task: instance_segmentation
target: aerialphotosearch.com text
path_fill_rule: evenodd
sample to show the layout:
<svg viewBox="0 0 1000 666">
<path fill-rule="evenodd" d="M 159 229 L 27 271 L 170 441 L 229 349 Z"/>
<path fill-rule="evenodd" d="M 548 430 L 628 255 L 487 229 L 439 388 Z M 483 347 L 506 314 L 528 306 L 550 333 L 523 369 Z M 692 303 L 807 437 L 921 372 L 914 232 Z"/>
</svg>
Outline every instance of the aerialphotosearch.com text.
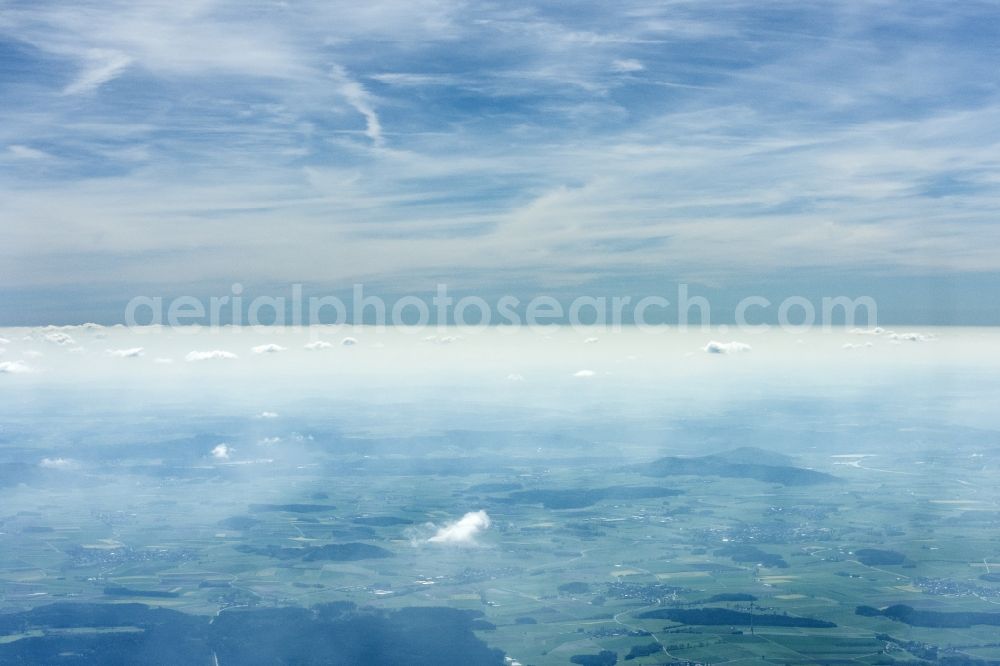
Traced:
<svg viewBox="0 0 1000 666">
<path fill-rule="evenodd" d="M 557 325 L 566 325 L 591 331 L 595 329 L 618 330 L 629 326 L 653 332 L 675 328 L 709 328 L 719 321 L 730 322 L 743 332 L 759 332 L 776 327 L 793 332 L 809 329 L 858 326 L 877 327 L 877 304 L 872 297 L 826 296 L 814 300 L 801 296 L 789 296 L 775 302 L 761 295 L 748 295 L 723 312 L 704 296 L 691 294 L 688 284 L 678 284 L 671 299 L 663 295 L 559 297 L 541 294 L 526 298 L 508 294 L 490 298 L 473 295 L 453 296 L 446 284 L 438 284 L 433 294 L 423 295 L 407 294 L 389 298 L 366 291 L 363 284 L 354 284 L 349 296 L 325 295 L 304 295 L 303 284 L 291 284 L 288 295 L 245 294 L 242 284 L 234 283 L 227 294 L 201 298 L 193 296 L 135 296 L 125 306 L 125 324 L 130 327 L 267 327 L 327 325 L 365 325 L 380 329 L 391 327 L 419 330 L 429 327 L 473 329 L 494 326 L 544 328 Z"/>
</svg>

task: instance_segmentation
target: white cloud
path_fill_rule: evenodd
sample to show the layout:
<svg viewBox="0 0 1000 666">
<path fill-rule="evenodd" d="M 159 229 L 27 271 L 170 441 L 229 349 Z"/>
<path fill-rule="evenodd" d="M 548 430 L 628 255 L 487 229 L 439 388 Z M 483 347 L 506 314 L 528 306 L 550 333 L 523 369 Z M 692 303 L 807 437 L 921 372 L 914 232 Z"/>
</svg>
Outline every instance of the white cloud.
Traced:
<svg viewBox="0 0 1000 666">
<path fill-rule="evenodd" d="M 702 351 L 712 354 L 726 354 L 748 352 L 752 349 L 750 345 L 738 341 L 727 342 L 709 341 Z"/>
<path fill-rule="evenodd" d="M 64 458 L 51 458 L 45 457 L 39 463 L 40 467 L 51 469 L 68 469 L 76 466 L 75 461 Z"/>
<path fill-rule="evenodd" d="M 595 337 L 590 337 L 583 340 L 584 344 L 595 344 L 599 342 L 599 338 Z"/>
<path fill-rule="evenodd" d="M 154 364 L 166 365 L 173 364 L 174 360 L 170 358 L 160 357 L 153 360 Z"/>
<path fill-rule="evenodd" d="M 16 144 L 10 144 L 7 149 L 7 154 L 16 159 L 37 160 L 51 157 L 48 153 L 28 146 Z"/>
<path fill-rule="evenodd" d="M 352 346 L 358 344 L 358 339 L 351 337 L 346 337 L 341 341 L 341 345 L 346 346 Z"/>
<path fill-rule="evenodd" d="M 1 337 L 0 338 L 0 345 L 3 345 L 10 344 L 11 341 L 8 339 Z"/>
<path fill-rule="evenodd" d="M 870 348 L 874 346 L 872 342 L 868 342 L 863 344 L 846 343 L 841 347 L 846 350 L 853 350 L 857 349 Z"/>
<path fill-rule="evenodd" d="M 189 362 L 212 360 L 218 359 L 229 360 L 238 358 L 237 354 L 222 350 L 212 350 L 210 351 L 192 351 L 185 356 L 185 360 Z"/>
<path fill-rule="evenodd" d="M 868 335 L 877 336 L 881 335 L 887 331 L 881 327 L 876 326 L 876 327 L 870 329 L 866 329 L 854 328 L 849 331 L 850 334 L 855 335 Z"/>
<path fill-rule="evenodd" d="M 924 342 L 933 340 L 934 336 L 914 332 L 902 333 L 889 332 L 887 336 L 889 340 L 901 342 Z"/>
<path fill-rule="evenodd" d="M 286 351 L 286 348 L 277 344 L 270 343 L 256 346 L 252 348 L 252 353 L 257 354 L 277 353 L 279 352 Z"/>
<path fill-rule="evenodd" d="M 349 77 L 345 69 L 336 65 L 330 75 L 338 82 L 339 91 L 353 108 L 365 118 L 366 127 L 365 134 L 372 140 L 374 147 L 381 147 L 384 142 L 380 120 L 373 106 L 371 96 L 361 84 Z"/>
<path fill-rule="evenodd" d="M 491 521 L 487 513 L 483 510 L 467 513 L 459 520 L 440 527 L 435 534 L 427 540 L 431 543 L 436 543 L 458 545 L 474 545 L 479 534 L 490 527 Z"/>
<path fill-rule="evenodd" d="M 576 372 L 573 376 L 579 378 L 587 378 L 592 377 L 596 374 L 594 371 L 587 369 L 583 369 Z"/>
<path fill-rule="evenodd" d="M 130 57 L 118 51 L 106 49 L 89 49 L 85 55 L 85 66 L 76 79 L 63 89 L 63 94 L 70 95 L 91 92 L 107 82 L 117 77 L 133 61 Z"/>
<path fill-rule="evenodd" d="M 67 334 L 58 331 L 45 334 L 43 337 L 44 340 L 53 344 L 63 346 L 76 344 L 75 340 Z"/>
<path fill-rule="evenodd" d="M 943 271 L 996 269 L 999 225 L 988 225 L 996 205 L 997 99 L 950 93 L 988 79 L 988 61 L 971 49 L 947 49 L 955 31 L 919 32 L 935 20 L 951 23 L 946 11 L 882 40 L 867 29 L 883 5 L 864 3 L 802 10 L 817 33 L 748 34 L 739 1 L 718 12 L 707 3 L 630 3 L 594 6 L 571 19 L 552 8 L 512 13 L 498 4 L 416 0 L 412 3 L 330 3 L 327 7 L 271 2 L 245 13 L 210 2 L 19 3 L 0 20 L 0 34 L 61 58 L 76 58 L 78 71 L 66 92 L 100 89 L 110 105 L 135 105 L 129 121 L 108 123 L 104 111 L 35 91 L 51 81 L 48 70 L 15 91 L 6 133 L 25 146 L 43 146 L 64 161 L 90 160 L 115 176 L 95 180 L 76 168 L 39 181 L 26 191 L 5 180 L 6 219 L 0 240 L 12 259 L 4 281 L 31 286 L 143 279 L 171 283 L 181 272 L 195 284 L 240 258 L 259 280 L 381 278 L 476 271 L 476 281 L 570 281 L 671 267 L 688 276 L 731 280 L 805 266 Z M 449 105 L 455 94 L 450 88 L 403 89 L 401 83 L 427 84 L 443 75 L 426 67 L 443 43 L 456 50 L 455 60 L 476 65 L 446 78 L 481 109 L 498 99 L 524 99 L 527 111 L 513 122 L 506 109 L 480 117 Z M 712 89 L 691 85 L 691 59 L 655 57 L 656 44 L 680 36 L 693 54 L 733 49 L 743 57 L 696 66 Z M 951 171 L 972 182 L 956 217 L 954 195 L 931 199 L 919 194 L 934 177 Z M 106 84 L 129 68 L 130 57 L 149 94 L 135 95 Z M 164 116 L 154 113 L 157 100 L 191 84 L 199 92 Z M 337 176 L 324 182 L 302 177 L 302 150 Z M 213 108 L 211 142 L 196 142 L 189 131 L 205 108 Z M 110 144 L 154 158 L 137 168 L 107 154 Z M 387 140 L 395 147 L 357 154 L 362 145 L 342 138 L 362 128 L 375 145 Z M 988 3 L 951 3 L 954 20 L 979 14 Z M 38 219 L 62 220 L 42 243 Z M 399 122 L 383 129 L 377 110 L 385 106 Z M 894 4 L 891 21 L 916 20 Z M 199 238 L 199 261 L 191 261 L 192 238 Z M 477 57 L 503 51 L 502 63 Z M 381 74 L 406 63 L 404 75 Z M 477 199 L 476 181 L 491 195 Z M 329 71 L 329 57 L 345 64 Z"/>
<path fill-rule="evenodd" d="M 511 373 L 506 376 L 507 381 L 516 382 L 522 382 L 526 380 L 523 375 L 515 373 Z"/>
<path fill-rule="evenodd" d="M 8 361 L 4 362 L 0 362 L 0 374 L 22 374 L 31 372 L 31 368 L 22 362 L 20 361 Z"/>
<path fill-rule="evenodd" d="M 635 59 L 617 59 L 612 62 L 612 69 L 617 72 L 628 73 L 640 71 L 645 69 L 644 65 L 639 61 Z"/>
<path fill-rule="evenodd" d="M 108 354 L 114 357 L 121 358 L 136 358 L 144 355 L 144 347 L 137 347 L 133 348 L 111 350 L 107 350 Z"/>
<path fill-rule="evenodd" d="M 275 412 L 271 411 L 264 411 L 260 413 L 254 418 L 265 419 L 273 419 L 278 418 L 279 414 Z"/>
<path fill-rule="evenodd" d="M 462 340 L 462 336 L 447 335 L 441 336 L 431 335 L 423 338 L 424 342 L 429 342 L 437 344 L 447 345 Z"/>
<path fill-rule="evenodd" d="M 258 444 L 261 445 L 268 446 L 278 444 L 282 441 L 281 437 L 273 436 L 275 437 L 266 437 L 258 441 Z"/>
<path fill-rule="evenodd" d="M 39 358 L 43 356 L 43 353 L 36 350 L 28 350 L 23 352 L 23 356 L 27 358 Z"/>
<path fill-rule="evenodd" d="M 463 81 L 458 77 L 446 75 L 428 74 L 417 74 L 401 72 L 387 72 L 368 76 L 369 79 L 390 85 L 409 86 L 455 85 Z"/>
<path fill-rule="evenodd" d="M 304 348 L 311 351 L 315 351 L 328 349 L 334 346 L 330 343 L 325 341 L 313 341 L 315 342 L 308 343 L 304 345 Z"/>
<path fill-rule="evenodd" d="M 213 458 L 220 460 L 228 460 L 233 450 L 225 443 L 220 443 L 212 449 L 211 454 Z"/>
</svg>

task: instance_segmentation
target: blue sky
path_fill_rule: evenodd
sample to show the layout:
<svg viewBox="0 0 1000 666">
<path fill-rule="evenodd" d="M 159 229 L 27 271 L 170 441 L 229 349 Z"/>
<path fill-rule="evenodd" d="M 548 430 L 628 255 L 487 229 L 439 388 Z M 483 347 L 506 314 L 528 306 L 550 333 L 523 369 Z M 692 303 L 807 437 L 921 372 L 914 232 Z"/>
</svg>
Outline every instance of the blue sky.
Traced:
<svg viewBox="0 0 1000 666">
<path fill-rule="evenodd" d="M 765 289 L 836 294 L 882 293 L 899 312 L 941 311 L 934 323 L 1000 322 L 995 296 L 1000 272 L 1000 94 L 995 64 L 1000 60 L 1000 7 L 994 2 L 857 1 L 835 3 L 708 1 L 516 4 L 423 0 L 400 2 L 0 2 L 0 324 L 116 318 L 129 296 L 225 293 L 233 281 L 263 292 L 295 281 L 334 292 L 360 280 L 387 293 L 426 290 L 441 281 L 461 290 L 584 293 L 648 293 L 682 280 L 728 296 Z M 928 293 L 958 293 L 953 304 L 934 303 Z"/>
</svg>

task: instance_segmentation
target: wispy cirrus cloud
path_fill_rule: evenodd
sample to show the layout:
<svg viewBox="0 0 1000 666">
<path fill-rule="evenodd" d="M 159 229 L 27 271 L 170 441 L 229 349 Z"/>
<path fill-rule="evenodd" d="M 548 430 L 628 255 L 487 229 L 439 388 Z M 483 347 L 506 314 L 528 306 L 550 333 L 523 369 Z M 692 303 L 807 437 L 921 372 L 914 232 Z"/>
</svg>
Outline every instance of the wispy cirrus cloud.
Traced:
<svg viewBox="0 0 1000 666">
<path fill-rule="evenodd" d="M 517 8 L 444 0 L 411 2 L 274 4 L 249 12 L 232 2 L 200 0 L 168 3 L 23 3 L 4 10 L 0 30 L 20 74 L 1 80 L 0 160 L 3 164 L 0 243 L 9 288 L 29 290 L 72 284 L 142 283 L 163 290 L 183 274 L 194 285 L 301 280 L 337 286 L 357 280 L 426 285 L 455 275 L 477 286 L 503 286 L 512 278 L 534 287 L 587 283 L 620 286 L 653 276 L 735 285 L 791 271 L 864 272 L 905 276 L 1000 273 L 1000 230 L 993 224 L 1000 200 L 1000 101 L 992 81 L 994 7 L 975 2 L 936 6 L 903 2 L 776 6 L 765 17 L 757 4 L 739 0 L 708 8 L 700 3 L 583 3 L 571 12 L 553 4 Z"/>
<path fill-rule="evenodd" d="M 90 49 L 85 53 L 86 64 L 78 76 L 63 89 L 63 94 L 70 95 L 85 93 L 95 90 L 103 84 L 116 78 L 133 61 L 130 57 L 118 51 L 101 49 Z"/>
<path fill-rule="evenodd" d="M 375 110 L 371 95 L 360 83 L 352 79 L 343 67 L 336 65 L 333 69 L 331 75 L 336 82 L 340 92 L 349 104 L 364 117 L 365 123 L 364 133 L 372 142 L 375 147 L 380 147 L 384 144 L 381 123 Z"/>
</svg>

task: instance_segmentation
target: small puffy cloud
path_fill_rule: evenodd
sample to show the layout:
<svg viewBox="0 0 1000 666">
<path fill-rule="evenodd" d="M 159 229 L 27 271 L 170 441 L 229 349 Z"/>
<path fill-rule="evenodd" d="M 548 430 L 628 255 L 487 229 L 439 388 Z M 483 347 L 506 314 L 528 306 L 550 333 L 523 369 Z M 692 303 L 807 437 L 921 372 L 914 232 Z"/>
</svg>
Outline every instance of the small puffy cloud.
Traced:
<svg viewBox="0 0 1000 666">
<path fill-rule="evenodd" d="M 69 469 L 75 467 L 76 465 L 75 461 L 64 458 L 49 458 L 45 457 L 39 462 L 39 466 L 48 469 Z"/>
<path fill-rule="evenodd" d="M 308 343 L 304 345 L 304 349 L 312 351 L 317 351 L 331 348 L 334 346 L 330 343 L 325 341 L 313 341 L 315 342 Z"/>
<path fill-rule="evenodd" d="M 153 360 L 154 364 L 166 365 L 173 364 L 174 360 L 170 358 L 160 357 Z"/>
<path fill-rule="evenodd" d="M 341 341 L 341 345 L 346 346 L 352 346 L 358 344 L 358 339 L 351 337 L 346 337 Z"/>
<path fill-rule="evenodd" d="M 107 350 L 108 354 L 117 358 L 135 358 L 143 356 L 144 352 L 144 348 L 140 347 L 134 348 L 110 350 Z"/>
<path fill-rule="evenodd" d="M 239 358 L 236 354 L 222 350 L 213 350 L 209 351 L 192 351 L 185 356 L 185 361 L 192 362 L 210 360 L 230 360 Z"/>
<path fill-rule="evenodd" d="M 232 452 L 232 448 L 225 443 L 221 443 L 214 447 L 211 452 L 212 457 L 218 460 L 228 460 Z"/>
<path fill-rule="evenodd" d="M 726 354 L 746 352 L 751 351 L 751 346 L 737 341 L 727 342 L 710 341 L 703 349 L 704 352 L 712 354 Z"/>
<path fill-rule="evenodd" d="M 74 339 L 66 333 L 56 331 L 54 332 L 48 333 L 43 336 L 44 340 L 50 343 L 62 346 L 71 345 L 75 345 L 76 343 Z"/>
<path fill-rule="evenodd" d="M 913 332 L 899 333 L 879 327 L 875 327 L 870 329 L 853 328 L 848 332 L 853 335 L 879 336 L 883 336 L 887 339 L 894 342 L 924 342 L 936 339 L 933 335 L 929 335 Z"/>
<path fill-rule="evenodd" d="M 859 349 L 870 348 L 874 346 L 872 342 L 868 342 L 864 344 L 860 344 L 848 343 L 844 344 L 842 348 L 846 350 L 854 350 Z"/>
<path fill-rule="evenodd" d="M 577 378 L 587 378 L 592 377 L 596 374 L 594 371 L 587 369 L 583 369 L 576 372 L 573 376 Z"/>
<path fill-rule="evenodd" d="M 424 337 L 424 341 L 433 343 L 438 344 L 451 344 L 455 342 L 459 341 L 463 338 L 460 336 L 454 336 L 450 335 L 442 336 L 432 336 Z"/>
<path fill-rule="evenodd" d="M 635 59 L 617 59 L 612 62 L 612 69 L 617 72 L 626 73 L 630 73 L 644 70 L 645 68 L 641 62 Z"/>
<path fill-rule="evenodd" d="M 264 411 L 260 413 L 254 418 L 263 419 L 273 419 L 278 418 L 279 414 L 275 412 L 271 411 Z"/>
<path fill-rule="evenodd" d="M 428 543 L 435 543 L 455 545 L 474 545 L 479 534 L 490 527 L 491 521 L 487 513 L 483 510 L 467 513 L 459 520 L 440 527 L 435 534 L 428 539 Z"/>
<path fill-rule="evenodd" d="M 31 367 L 20 361 L 8 361 L 6 362 L 0 362 L 0 374 L 22 374 L 31 372 Z"/>
<path fill-rule="evenodd" d="M 515 373 L 511 373 L 506 376 L 507 381 L 516 382 L 523 382 L 525 379 L 523 375 Z"/>
<path fill-rule="evenodd" d="M 891 341 L 906 342 L 926 342 L 934 339 L 934 336 L 931 336 L 913 332 L 907 333 L 901 333 L 889 332 L 887 336 Z"/>
<path fill-rule="evenodd" d="M 259 440 L 258 445 L 269 446 L 278 444 L 282 441 L 281 437 L 273 436 L 275 437 L 266 437 Z"/>
<path fill-rule="evenodd" d="M 583 340 L 584 344 L 594 344 L 599 342 L 599 338 L 595 337 L 590 337 Z"/>
<path fill-rule="evenodd" d="M 271 343 L 267 344 L 259 345 L 252 348 L 252 352 L 255 354 L 261 354 L 276 353 L 286 351 L 286 348 L 277 344 Z"/>
</svg>

